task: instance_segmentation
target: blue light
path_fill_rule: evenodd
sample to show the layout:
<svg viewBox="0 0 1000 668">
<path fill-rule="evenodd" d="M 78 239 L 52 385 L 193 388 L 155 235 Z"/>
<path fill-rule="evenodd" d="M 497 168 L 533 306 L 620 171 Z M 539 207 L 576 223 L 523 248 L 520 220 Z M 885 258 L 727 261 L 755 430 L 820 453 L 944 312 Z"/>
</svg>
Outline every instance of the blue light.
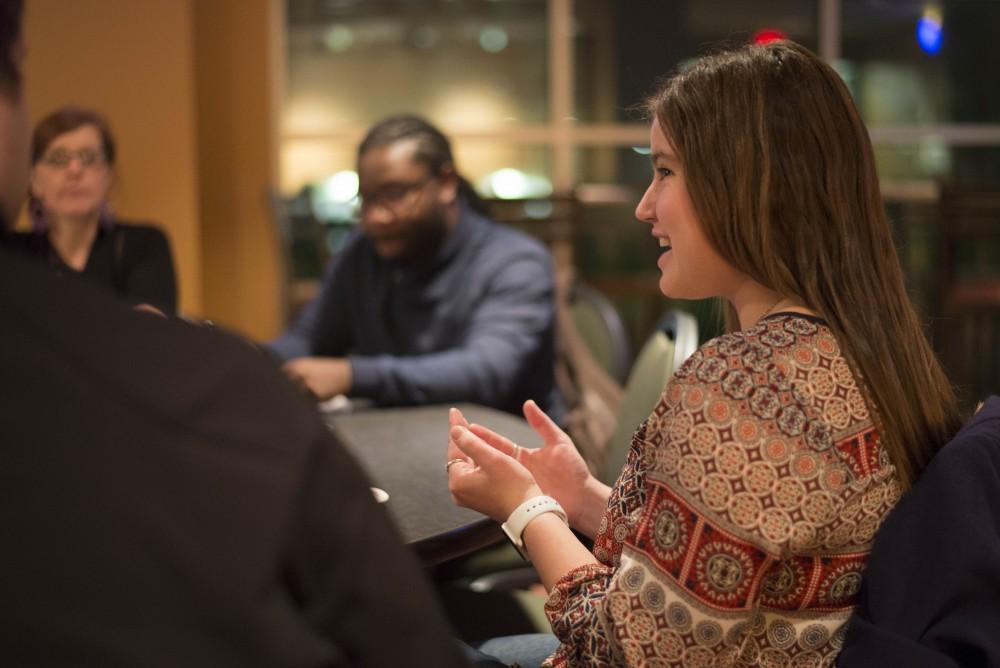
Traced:
<svg viewBox="0 0 1000 668">
<path fill-rule="evenodd" d="M 917 24 L 916 35 L 918 43 L 923 51 L 931 55 L 937 54 L 941 49 L 943 38 L 943 29 L 940 20 L 930 16 L 925 15 L 919 19 Z"/>
</svg>

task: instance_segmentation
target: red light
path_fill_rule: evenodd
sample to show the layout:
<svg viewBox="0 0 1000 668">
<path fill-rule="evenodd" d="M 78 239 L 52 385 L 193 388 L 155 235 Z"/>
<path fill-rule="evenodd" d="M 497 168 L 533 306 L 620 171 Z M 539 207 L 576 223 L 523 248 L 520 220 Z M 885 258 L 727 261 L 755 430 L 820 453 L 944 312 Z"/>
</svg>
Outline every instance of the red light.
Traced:
<svg viewBox="0 0 1000 668">
<path fill-rule="evenodd" d="M 772 28 L 765 28 L 759 30 L 754 33 L 752 40 L 753 44 L 765 44 L 776 41 L 787 40 L 788 38 L 787 34 L 780 30 Z"/>
</svg>

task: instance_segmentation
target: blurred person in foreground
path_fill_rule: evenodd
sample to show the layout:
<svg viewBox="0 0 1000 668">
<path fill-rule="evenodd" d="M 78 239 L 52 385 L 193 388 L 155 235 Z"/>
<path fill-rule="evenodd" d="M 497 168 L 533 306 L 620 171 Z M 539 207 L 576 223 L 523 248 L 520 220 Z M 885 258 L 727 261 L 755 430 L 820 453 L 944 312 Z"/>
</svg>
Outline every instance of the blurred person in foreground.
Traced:
<svg viewBox="0 0 1000 668">
<path fill-rule="evenodd" d="M 87 282 L 60 280 L 43 265 L 0 250 L 0 431 L 4 439 L 0 472 L 0 521 L 5 537 L 0 559 L 0 665 L 12 666 L 338 666 L 464 665 L 415 560 L 403 547 L 359 469 L 268 357 L 217 331 L 137 312 Z M 0 2 L 0 213 L 5 224 L 17 213 L 25 190 L 28 164 L 27 121 L 20 73 L 25 51 L 20 35 L 21 0 Z"/>
<path fill-rule="evenodd" d="M 952 388 L 927 342 L 907 294 L 880 194 L 871 143 L 845 84 L 831 67 L 798 44 L 777 42 L 708 56 L 672 79 L 650 98 L 652 180 L 635 213 L 663 250 L 658 262 L 660 292 L 671 298 L 720 297 L 729 308 L 728 333 L 703 344 L 670 379 L 654 411 L 636 430 L 622 474 L 610 489 L 592 477 L 567 437 L 530 401 L 524 412 L 545 443 L 538 451 L 526 450 L 452 412 L 448 455 L 449 487 L 457 502 L 494 517 L 533 562 L 550 594 L 545 608 L 554 632 L 544 666 L 651 665 L 676 666 L 831 666 L 837 658 L 878 526 L 961 422 Z M 527 638 L 489 640 L 482 650 L 504 661 L 521 660 Z M 578 540 L 569 527 L 594 539 L 592 552 Z"/>
<path fill-rule="evenodd" d="M 6 245 L 14 250 L 41 258 L 57 273 L 82 277 L 106 288 L 134 304 L 146 304 L 166 313 L 174 313 L 177 301 L 174 266 L 167 237 L 154 226 L 116 220 L 107 200 L 115 179 L 116 144 L 106 120 L 95 111 L 65 106 L 51 113 L 37 124 L 32 135 L 29 208 L 32 227 L 30 232 L 9 234 Z"/>
<path fill-rule="evenodd" d="M 448 140 L 436 127 L 415 116 L 392 116 L 371 127 L 358 149 L 360 230 L 349 238 L 327 266 L 320 293 L 290 330 L 270 346 L 285 361 L 286 371 L 322 401 L 340 394 L 371 399 L 378 405 L 409 405 L 454 402 L 471 402 L 517 413 L 529 397 L 559 416 L 562 410 L 554 379 L 554 282 L 551 256 L 538 241 L 492 221 L 476 208 L 482 202 L 457 171 Z"/>
</svg>

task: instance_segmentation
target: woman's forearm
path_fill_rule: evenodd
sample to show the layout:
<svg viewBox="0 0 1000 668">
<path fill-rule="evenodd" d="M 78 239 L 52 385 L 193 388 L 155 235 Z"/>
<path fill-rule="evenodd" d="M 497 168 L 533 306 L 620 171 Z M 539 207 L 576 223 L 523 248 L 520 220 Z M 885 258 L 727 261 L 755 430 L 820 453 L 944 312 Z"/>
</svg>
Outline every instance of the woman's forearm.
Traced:
<svg viewBox="0 0 1000 668">
<path fill-rule="evenodd" d="M 573 516 L 569 518 L 570 524 L 574 529 L 592 539 L 596 536 L 601 521 L 606 510 L 611 491 L 611 488 L 592 476 L 583 489 L 583 496 L 575 506 L 575 511 Z"/>
<path fill-rule="evenodd" d="M 537 517 L 528 524 L 522 535 L 526 550 L 541 578 L 546 590 L 551 590 L 555 583 L 574 568 L 588 564 L 597 563 L 596 559 L 562 520 L 555 513 L 547 513 Z"/>
</svg>

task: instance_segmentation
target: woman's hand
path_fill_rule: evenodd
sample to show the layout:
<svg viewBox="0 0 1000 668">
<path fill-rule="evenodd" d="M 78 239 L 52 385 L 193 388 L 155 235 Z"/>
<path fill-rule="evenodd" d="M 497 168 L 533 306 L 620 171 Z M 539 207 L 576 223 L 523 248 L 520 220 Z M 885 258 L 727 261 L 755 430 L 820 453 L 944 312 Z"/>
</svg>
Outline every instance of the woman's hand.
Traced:
<svg viewBox="0 0 1000 668">
<path fill-rule="evenodd" d="M 499 522 L 504 522 L 521 503 L 542 493 L 529 471 L 511 456 L 493 447 L 472 431 L 459 410 L 452 408 L 449 415 L 448 468 L 449 490 L 455 503 L 487 515 Z"/>
<path fill-rule="evenodd" d="M 571 525 L 582 529 L 585 533 L 592 534 L 589 516 L 602 513 L 608 497 L 599 488 L 604 488 L 591 474 L 585 462 L 570 438 L 532 400 L 524 404 L 524 417 L 542 439 L 543 447 L 532 450 L 521 448 L 506 438 L 481 425 L 468 426 L 469 431 L 500 452 L 514 458 L 528 471 L 543 493 L 554 497 L 566 511 Z M 466 424 L 460 412 L 452 409 L 459 422 L 452 419 L 452 424 Z"/>
</svg>

